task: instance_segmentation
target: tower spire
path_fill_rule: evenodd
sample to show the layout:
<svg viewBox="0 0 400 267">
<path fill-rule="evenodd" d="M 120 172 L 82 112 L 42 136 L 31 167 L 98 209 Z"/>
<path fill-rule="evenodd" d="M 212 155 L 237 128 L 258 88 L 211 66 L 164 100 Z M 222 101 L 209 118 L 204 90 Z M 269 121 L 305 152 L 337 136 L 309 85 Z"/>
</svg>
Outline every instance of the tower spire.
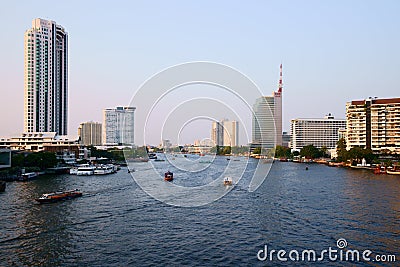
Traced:
<svg viewBox="0 0 400 267">
<path fill-rule="evenodd" d="M 278 87 L 278 92 L 281 93 L 282 93 L 283 84 L 282 81 L 282 75 L 283 77 L 282 72 L 282 62 L 280 65 L 280 75 Z"/>
</svg>

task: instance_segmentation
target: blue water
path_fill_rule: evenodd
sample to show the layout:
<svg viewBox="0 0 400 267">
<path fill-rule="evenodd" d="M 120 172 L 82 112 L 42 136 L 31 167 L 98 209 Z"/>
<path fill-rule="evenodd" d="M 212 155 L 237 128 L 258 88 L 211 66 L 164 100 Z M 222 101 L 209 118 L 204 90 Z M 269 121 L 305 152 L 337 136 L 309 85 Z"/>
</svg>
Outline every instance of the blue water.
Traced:
<svg viewBox="0 0 400 267">
<path fill-rule="evenodd" d="M 178 207 L 165 204 L 147 195 L 136 183 L 125 167 L 116 174 L 105 176 L 44 176 L 34 181 L 7 183 L 6 192 L 0 194 L 0 266 L 213 266 L 266 266 L 293 265 L 295 262 L 263 261 L 257 260 L 257 252 L 267 246 L 271 249 L 297 250 L 310 249 L 321 251 L 330 247 L 336 248 L 336 240 L 343 237 L 348 241 L 348 248 L 362 250 L 369 249 L 375 254 L 397 254 L 397 261 L 400 261 L 400 177 L 385 175 L 376 176 L 367 171 L 332 168 L 321 165 L 310 165 L 307 172 L 303 164 L 277 162 L 273 164 L 270 174 L 257 191 L 250 193 L 246 184 L 257 161 L 251 160 L 241 181 L 221 199 L 200 207 Z M 217 158 L 212 165 L 202 171 L 203 175 L 194 170 L 187 172 L 169 167 L 176 173 L 174 183 L 185 186 L 196 186 L 208 183 L 218 172 L 218 166 L 223 169 L 228 164 L 225 158 Z M 34 199 L 47 191 L 80 188 L 84 193 L 84 197 L 56 203 L 41 205 L 35 203 Z M 169 166 L 167 162 L 137 163 L 133 175 L 140 175 L 141 171 L 154 167 L 161 172 Z M 357 265 L 376 266 L 389 266 L 376 263 L 335 262 L 325 261 L 321 265 L 352 266 Z M 310 262 L 297 262 L 307 267 Z"/>
</svg>

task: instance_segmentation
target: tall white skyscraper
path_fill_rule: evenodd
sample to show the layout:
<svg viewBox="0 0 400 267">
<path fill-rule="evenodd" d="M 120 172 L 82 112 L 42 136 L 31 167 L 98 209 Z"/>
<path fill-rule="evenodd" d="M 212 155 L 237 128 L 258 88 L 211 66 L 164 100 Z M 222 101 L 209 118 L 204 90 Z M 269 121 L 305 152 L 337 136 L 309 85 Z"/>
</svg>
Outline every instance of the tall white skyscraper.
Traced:
<svg viewBox="0 0 400 267">
<path fill-rule="evenodd" d="M 134 145 L 134 117 L 135 107 L 117 107 L 103 110 L 103 141 L 105 145 Z"/>
<path fill-rule="evenodd" d="M 67 135 L 68 103 L 68 35 L 64 28 L 52 21 L 37 18 L 32 21 L 32 28 L 26 31 L 24 37 L 25 56 L 24 57 L 24 132 L 55 132 L 60 135 Z"/>
<path fill-rule="evenodd" d="M 278 87 L 278 91 L 274 92 L 272 96 L 264 96 L 257 99 L 253 107 L 252 137 L 252 143 L 254 147 L 259 146 L 266 148 L 272 148 L 276 145 L 282 145 L 282 90 L 283 86 L 282 79 L 282 63 L 280 66 L 280 77 Z"/>
<path fill-rule="evenodd" d="M 238 146 L 238 122 L 236 121 L 232 121 L 224 120 L 222 121 L 223 133 L 223 146 Z"/>
<path fill-rule="evenodd" d="M 230 121 L 226 119 L 225 119 L 220 122 L 213 122 L 212 124 L 211 135 L 211 140 L 213 141 L 214 145 L 223 146 L 238 146 L 239 144 L 238 123 L 237 121 Z"/>
</svg>

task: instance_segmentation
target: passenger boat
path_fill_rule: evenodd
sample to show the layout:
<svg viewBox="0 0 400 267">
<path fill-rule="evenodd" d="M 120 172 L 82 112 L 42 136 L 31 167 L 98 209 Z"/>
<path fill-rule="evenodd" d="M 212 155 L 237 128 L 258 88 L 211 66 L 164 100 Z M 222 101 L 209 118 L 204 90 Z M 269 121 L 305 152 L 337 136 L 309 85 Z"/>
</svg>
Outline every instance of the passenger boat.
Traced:
<svg viewBox="0 0 400 267">
<path fill-rule="evenodd" d="M 116 171 L 114 167 L 115 166 L 111 164 L 108 164 L 104 165 L 99 165 L 95 167 L 94 172 L 95 175 L 102 175 L 109 174 L 117 172 Z"/>
<path fill-rule="evenodd" d="M 73 167 L 69 170 L 69 174 L 72 175 L 77 175 L 78 169 L 78 167 Z"/>
<path fill-rule="evenodd" d="M 169 171 L 165 173 L 164 180 L 167 181 L 172 181 L 173 179 L 173 173 Z"/>
<path fill-rule="evenodd" d="M 74 189 L 76 190 L 73 190 L 61 192 L 48 193 L 44 194 L 39 198 L 35 199 L 40 203 L 49 203 L 67 199 L 69 199 L 82 196 L 82 191 L 81 193 L 78 189 Z"/>
<path fill-rule="evenodd" d="M 37 173 L 39 172 L 28 172 L 30 173 L 26 173 L 22 174 L 19 180 L 21 181 L 25 181 L 30 180 L 37 178 L 39 174 Z"/>
<path fill-rule="evenodd" d="M 387 174 L 394 175 L 400 175 L 400 169 L 393 169 L 391 170 L 387 169 L 386 172 Z"/>
<path fill-rule="evenodd" d="M 93 175 L 94 173 L 94 171 L 95 167 L 93 166 L 88 165 L 90 164 L 84 164 L 86 165 L 81 165 L 78 169 L 76 174 L 79 176 L 86 176 Z"/>
<path fill-rule="evenodd" d="M 232 185 L 232 178 L 230 177 L 225 177 L 223 182 L 225 186 L 226 185 Z"/>
</svg>

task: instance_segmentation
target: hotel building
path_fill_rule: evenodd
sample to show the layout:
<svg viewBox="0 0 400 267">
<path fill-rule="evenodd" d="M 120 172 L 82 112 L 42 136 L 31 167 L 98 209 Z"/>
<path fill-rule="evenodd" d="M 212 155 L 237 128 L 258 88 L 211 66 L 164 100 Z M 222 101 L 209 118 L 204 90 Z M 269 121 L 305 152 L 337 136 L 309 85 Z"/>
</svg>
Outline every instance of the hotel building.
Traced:
<svg viewBox="0 0 400 267">
<path fill-rule="evenodd" d="M 90 121 L 92 122 L 87 122 L 81 123 L 78 129 L 78 134 L 80 141 L 81 144 L 87 146 L 93 145 L 94 146 L 98 146 L 102 145 L 102 124 L 98 122 L 94 122 Z"/>
<path fill-rule="evenodd" d="M 282 145 L 282 91 L 283 87 L 282 78 L 282 63 L 280 66 L 280 77 L 278 87 L 278 91 L 274 92 L 272 96 L 265 96 L 258 98 L 253 106 L 252 136 L 252 148 L 256 147 L 269 148 L 273 148 L 277 145 Z"/>
<path fill-rule="evenodd" d="M 134 145 L 134 117 L 135 107 L 116 107 L 116 108 L 103 109 L 103 145 Z"/>
<path fill-rule="evenodd" d="M 24 56 L 24 130 L 26 133 L 31 132 L 55 132 L 59 135 L 67 135 L 68 95 L 68 35 L 64 28 L 52 21 L 37 18 L 32 21 L 32 28 L 26 31 L 24 37 L 24 45 L 25 49 Z"/>
<path fill-rule="evenodd" d="M 393 152 L 400 153 L 400 98 L 383 99 L 371 98 L 370 99 L 353 101 L 346 103 L 347 138 L 346 142 L 348 150 L 354 147 L 369 148 L 375 152 L 379 152 L 382 150 L 389 150 Z"/>
<path fill-rule="evenodd" d="M 330 114 L 322 118 L 310 119 L 312 118 L 302 119 L 300 118 L 291 120 L 291 146 L 290 146 L 293 151 L 298 151 L 305 146 L 309 145 L 313 145 L 318 148 L 326 147 L 328 149 L 332 149 L 336 148 L 337 141 L 339 140 L 339 131 L 346 128 L 346 119 L 336 119 Z"/>
</svg>

